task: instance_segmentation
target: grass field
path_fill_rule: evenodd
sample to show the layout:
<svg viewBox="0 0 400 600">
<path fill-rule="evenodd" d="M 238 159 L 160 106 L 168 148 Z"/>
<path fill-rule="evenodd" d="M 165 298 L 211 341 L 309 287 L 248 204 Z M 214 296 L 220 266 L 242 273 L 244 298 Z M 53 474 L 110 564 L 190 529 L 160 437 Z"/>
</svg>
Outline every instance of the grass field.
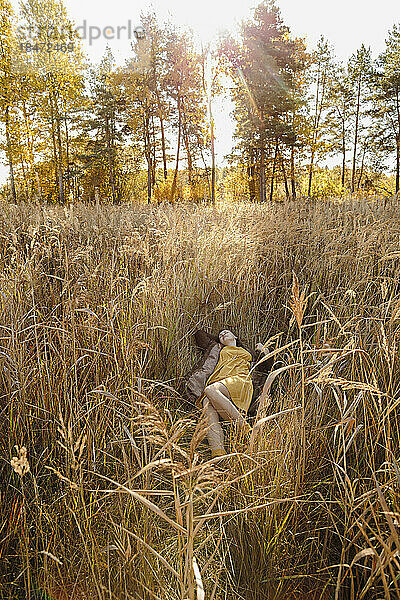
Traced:
<svg viewBox="0 0 400 600">
<path fill-rule="evenodd" d="M 396 201 L 361 200 L 254 205 L 83 206 L 1 205 L 0 214 L 1 516 L 1 599 L 162 600 L 365 599 L 400 598 L 399 453 L 400 215 Z M 259 419 L 300 405 L 300 409 L 261 423 L 248 444 L 226 426 L 231 454 L 228 468 L 210 460 L 203 415 L 191 409 L 177 391 L 181 379 L 198 358 L 192 333 L 199 327 L 215 334 L 222 327 L 233 329 L 248 346 L 266 342 L 278 368 L 291 366 L 278 376 L 258 415 Z"/>
</svg>

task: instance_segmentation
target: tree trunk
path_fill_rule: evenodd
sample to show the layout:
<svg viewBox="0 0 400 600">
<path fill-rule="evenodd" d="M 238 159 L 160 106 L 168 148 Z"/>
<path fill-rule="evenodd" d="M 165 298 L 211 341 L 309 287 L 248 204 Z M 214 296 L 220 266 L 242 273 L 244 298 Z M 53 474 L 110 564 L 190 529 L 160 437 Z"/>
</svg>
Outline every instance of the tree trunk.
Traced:
<svg viewBox="0 0 400 600">
<path fill-rule="evenodd" d="M 193 173 L 192 158 L 189 143 L 189 139 L 187 131 L 186 123 L 184 123 L 183 128 L 183 137 L 187 156 L 188 170 L 188 183 L 191 188 L 192 184 L 192 180 L 193 178 L 192 171 Z"/>
<path fill-rule="evenodd" d="M 214 121 L 212 116 L 210 111 L 211 117 L 210 121 L 211 143 L 211 162 L 212 160 L 211 169 L 211 199 L 213 206 L 215 203 L 215 198 L 216 176 L 215 153 L 215 149 L 214 126 Z M 210 110 L 211 112 L 211 100 L 210 102 Z"/>
<path fill-rule="evenodd" d="M 110 126 L 109 117 L 106 115 L 105 120 L 106 137 L 107 149 L 108 167 L 109 175 L 109 181 L 112 193 L 112 202 L 114 205 L 117 204 L 116 190 L 115 188 L 114 171 L 113 164 L 114 156 L 113 158 L 111 139 Z"/>
<path fill-rule="evenodd" d="M 180 96 L 178 94 L 178 137 L 177 144 L 176 163 L 172 185 L 171 187 L 170 202 L 173 202 L 175 196 L 177 180 L 179 164 L 180 145 L 181 141 L 181 127 L 182 123 L 181 106 Z"/>
<path fill-rule="evenodd" d="M 20 161 L 25 190 L 25 201 L 28 202 L 30 201 L 30 188 L 28 179 L 27 175 L 27 171 L 25 166 L 25 162 L 23 158 L 22 156 Z"/>
<path fill-rule="evenodd" d="M 396 87 L 396 98 L 397 120 L 397 124 L 396 147 L 396 194 L 398 194 L 400 187 L 400 108 L 399 93 L 399 89 L 400 88 Z"/>
<path fill-rule="evenodd" d="M 163 168 L 164 180 L 167 180 L 168 175 L 167 166 L 166 152 L 165 141 L 164 122 L 162 116 L 160 108 L 160 114 L 159 118 L 160 120 L 161 138 L 162 146 Z"/>
<path fill-rule="evenodd" d="M 203 161 L 204 169 L 207 179 L 207 183 L 209 190 L 209 200 L 211 201 L 212 194 L 211 189 L 211 187 L 209 175 L 209 169 L 206 164 L 202 147 L 199 140 L 199 149 L 202 160 Z"/>
<path fill-rule="evenodd" d="M 311 197 L 312 184 L 313 172 L 314 155 L 314 151 L 313 149 L 311 156 L 310 167 L 309 171 L 308 188 L 308 197 Z"/>
<path fill-rule="evenodd" d="M 15 183 L 13 162 L 11 141 L 9 127 L 10 127 L 9 122 L 9 106 L 7 103 L 5 110 L 5 125 L 6 133 L 7 155 L 9 166 L 11 195 L 13 203 L 16 203 L 16 192 Z"/>
<path fill-rule="evenodd" d="M 345 131 L 345 118 L 343 114 L 342 123 L 342 175 L 341 179 L 342 187 L 343 189 L 345 185 L 345 177 L 346 157 L 346 152 Z"/>
<path fill-rule="evenodd" d="M 357 184 L 357 190 L 359 190 L 363 174 L 364 170 L 364 162 L 366 150 L 365 145 L 364 145 L 361 164 L 360 173 Z"/>
<path fill-rule="evenodd" d="M 281 168 L 283 176 L 284 185 L 285 189 L 286 199 L 290 199 L 290 194 L 288 184 L 284 162 L 283 156 L 279 149 L 278 153 L 280 160 Z"/>
<path fill-rule="evenodd" d="M 66 163 L 68 176 L 67 181 L 67 195 L 68 201 L 70 198 L 70 157 L 69 138 L 69 134 L 67 118 L 67 110 L 64 101 L 64 122 L 66 141 Z"/>
<path fill-rule="evenodd" d="M 39 199 L 42 203 L 43 199 L 42 191 L 41 187 L 39 175 L 36 170 L 35 174 L 37 187 L 39 196 Z"/>
<path fill-rule="evenodd" d="M 63 174 L 62 169 L 62 149 L 60 127 L 60 120 L 52 74 L 50 73 L 48 78 L 49 84 L 49 96 L 51 116 L 52 128 L 53 146 L 55 159 L 56 179 L 60 204 L 64 204 Z M 56 147 L 58 147 L 58 158 L 57 156 L 57 152 Z"/>
<path fill-rule="evenodd" d="M 273 167 L 271 179 L 270 192 L 270 202 L 274 201 L 273 200 L 274 186 L 274 182 L 276 170 L 277 157 L 278 151 L 278 141 L 276 141 L 274 157 L 273 163 Z"/>
<path fill-rule="evenodd" d="M 205 55 L 203 52 L 203 59 L 201 64 L 202 70 L 202 84 L 204 95 L 208 100 L 208 113 L 210 124 L 210 140 L 211 162 L 211 190 L 210 199 L 212 204 L 215 204 L 216 171 L 215 156 L 215 147 L 214 126 L 214 122 L 212 108 L 212 82 L 208 91 L 205 79 Z"/>
<path fill-rule="evenodd" d="M 56 115 L 56 119 L 55 120 L 56 124 L 57 140 L 59 161 L 58 180 L 60 199 L 60 203 L 64 204 L 65 199 L 64 195 L 63 176 L 63 160 L 62 149 L 61 134 L 60 119 L 61 119 L 56 98 L 54 94 L 54 103 Z"/>
<path fill-rule="evenodd" d="M 115 147 L 116 133 L 116 117 L 114 109 L 112 113 L 111 126 L 112 124 L 111 133 L 112 133 L 111 137 L 111 141 L 113 153 L 113 164 L 112 162 L 113 170 L 113 178 L 115 187 L 116 203 L 119 204 L 121 199 L 120 192 L 120 183 L 117 175 L 116 160 L 116 155 L 117 155 Z"/>
<path fill-rule="evenodd" d="M 254 156 L 254 152 L 252 149 L 250 156 L 249 162 L 247 166 L 248 182 L 249 188 L 250 200 L 251 202 L 255 202 L 256 198 L 255 181 L 255 173 Z"/>
<path fill-rule="evenodd" d="M 152 188 L 152 173 L 151 154 L 150 147 L 149 124 L 149 117 L 147 113 L 147 106 L 145 106 L 145 113 L 143 116 L 143 128 L 144 148 L 144 152 L 147 163 L 147 193 L 148 203 L 151 204 Z"/>
<path fill-rule="evenodd" d="M 147 180 L 147 191 L 148 201 L 149 205 L 151 203 L 152 189 L 152 171 L 151 158 L 149 155 L 148 159 Z"/>
<path fill-rule="evenodd" d="M 326 71 L 323 72 L 321 77 L 321 63 L 319 63 L 318 70 L 317 86 L 316 97 L 315 114 L 314 119 L 314 128 L 312 142 L 310 166 L 309 172 L 308 191 L 308 196 L 311 196 L 312 187 L 313 171 L 316 150 L 317 140 L 318 142 L 319 127 L 323 106 L 325 94 L 326 82 Z"/>
<path fill-rule="evenodd" d="M 315 147 L 317 139 L 317 127 L 318 117 L 319 103 L 319 99 L 321 76 L 321 64 L 319 61 L 318 68 L 317 84 L 316 93 L 315 111 L 314 118 L 314 125 L 312 137 L 311 148 L 311 154 L 309 171 L 308 184 L 308 197 L 310 197 L 312 188 L 313 168 L 315 152 Z"/>
<path fill-rule="evenodd" d="M 152 129 L 152 143 L 151 147 L 152 151 L 152 185 L 154 189 L 156 182 L 156 167 L 157 163 L 156 150 L 156 138 L 155 131 L 154 118 L 152 115 L 151 119 Z"/>
<path fill-rule="evenodd" d="M 161 138 L 162 153 L 163 165 L 163 172 L 164 180 L 167 180 L 168 174 L 167 168 L 166 147 L 165 139 L 164 120 L 162 106 L 158 85 L 156 85 L 155 88 L 156 96 L 157 98 L 158 114 L 160 122 Z"/>
<path fill-rule="evenodd" d="M 351 188 L 351 192 L 354 192 L 355 183 L 356 163 L 356 159 L 358 139 L 359 116 L 360 108 L 361 87 L 361 83 L 362 75 L 360 70 L 358 85 L 357 100 L 356 114 L 355 133 L 354 143 L 353 160 L 352 173 Z"/>
<path fill-rule="evenodd" d="M 260 162 L 259 185 L 259 200 L 261 203 L 265 202 L 266 198 L 265 179 L 265 150 L 264 145 L 262 145 L 260 151 Z"/>
<path fill-rule="evenodd" d="M 58 199 L 61 203 L 61 199 L 59 185 L 59 168 L 57 152 L 57 148 L 55 132 L 55 122 L 53 100 L 51 90 L 51 82 L 49 85 L 50 88 L 49 91 L 50 115 L 51 119 L 51 132 L 53 149 L 54 165 L 55 183 L 56 189 L 58 192 Z"/>
<path fill-rule="evenodd" d="M 296 190 L 295 171 L 295 166 L 294 151 L 295 153 L 294 145 L 292 145 L 291 150 L 291 184 L 292 200 L 296 200 Z"/>
<path fill-rule="evenodd" d="M 30 169 L 29 173 L 29 177 L 31 186 L 31 193 L 33 197 L 34 191 L 34 170 L 35 172 L 34 163 L 33 140 L 33 136 L 31 130 L 26 109 L 26 105 L 25 100 L 22 100 L 22 111 L 23 113 L 26 132 L 27 145 L 28 151 L 29 169 Z M 40 197 L 40 193 L 38 188 L 37 193 L 37 197 Z"/>
</svg>

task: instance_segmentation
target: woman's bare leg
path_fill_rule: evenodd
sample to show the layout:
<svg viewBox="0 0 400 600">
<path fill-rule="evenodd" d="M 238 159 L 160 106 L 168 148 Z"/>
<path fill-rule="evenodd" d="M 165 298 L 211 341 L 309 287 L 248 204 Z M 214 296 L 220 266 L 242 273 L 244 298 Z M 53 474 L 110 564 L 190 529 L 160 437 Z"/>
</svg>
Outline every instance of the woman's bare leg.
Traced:
<svg viewBox="0 0 400 600">
<path fill-rule="evenodd" d="M 207 418 L 207 425 L 208 423 L 207 434 L 208 442 L 213 456 L 220 454 L 225 453 L 224 446 L 224 436 L 222 427 L 219 421 L 219 417 L 218 413 L 212 405 L 209 399 L 205 398 L 203 401 L 203 406 L 204 406 Z"/>
<path fill-rule="evenodd" d="M 248 426 L 247 422 L 244 417 L 230 399 L 229 391 L 227 390 L 226 386 L 219 382 L 217 382 L 206 387 L 204 391 L 205 394 L 210 401 L 213 407 L 222 418 L 231 421 L 237 421 L 239 425 L 245 428 Z"/>
</svg>

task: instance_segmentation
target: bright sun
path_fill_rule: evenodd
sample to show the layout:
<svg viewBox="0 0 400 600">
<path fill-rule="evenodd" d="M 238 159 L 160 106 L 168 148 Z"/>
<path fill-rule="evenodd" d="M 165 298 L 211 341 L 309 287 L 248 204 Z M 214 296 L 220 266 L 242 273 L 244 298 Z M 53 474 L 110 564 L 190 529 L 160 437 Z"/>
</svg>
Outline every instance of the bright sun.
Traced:
<svg viewBox="0 0 400 600">
<path fill-rule="evenodd" d="M 228 0 L 204 0 L 197 3 L 193 3 L 181 0 L 169 4 L 168 9 L 162 2 L 157 9 L 180 25 L 184 25 L 192 28 L 195 35 L 200 40 L 205 43 L 210 42 L 218 38 L 219 32 L 234 30 L 243 18 L 248 17 L 250 8 L 254 3 L 248 0 L 241 1 L 237 0 L 230 1 Z"/>
</svg>

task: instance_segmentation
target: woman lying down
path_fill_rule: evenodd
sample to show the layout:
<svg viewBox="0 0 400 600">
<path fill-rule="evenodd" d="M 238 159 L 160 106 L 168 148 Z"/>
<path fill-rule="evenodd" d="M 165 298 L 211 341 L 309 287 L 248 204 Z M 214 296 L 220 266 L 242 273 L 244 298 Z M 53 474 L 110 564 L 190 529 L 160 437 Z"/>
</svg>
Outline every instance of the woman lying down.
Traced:
<svg viewBox="0 0 400 600">
<path fill-rule="evenodd" d="M 245 418 L 253 396 L 253 386 L 250 374 L 252 355 L 244 348 L 237 344 L 238 339 L 230 330 L 223 330 L 219 333 L 220 351 L 218 361 L 213 371 L 207 380 L 203 392 L 195 403 L 199 408 L 203 405 L 207 418 L 207 436 L 212 458 L 225 455 L 224 440 L 224 435 L 220 420 L 220 416 L 223 420 L 234 421 L 240 433 L 250 433 L 251 427 Z M 258 344 L 256 350 L 260 350 L 262 345 Z"/>
</svg>

